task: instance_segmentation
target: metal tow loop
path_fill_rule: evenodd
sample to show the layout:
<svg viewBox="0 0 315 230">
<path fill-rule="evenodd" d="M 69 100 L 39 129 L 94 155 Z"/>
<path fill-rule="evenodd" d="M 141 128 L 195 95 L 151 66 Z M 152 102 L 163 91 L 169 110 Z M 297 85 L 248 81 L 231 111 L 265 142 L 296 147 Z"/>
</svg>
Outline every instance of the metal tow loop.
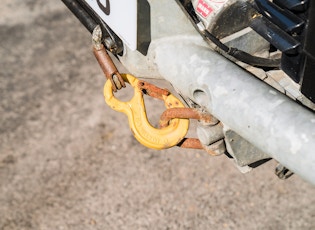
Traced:
<svg viewBox="0 0 315 230">
<path fill-rule="evenodd" d="M 126 102 L 119 101 L 113 94 L 112 84 L 110 80 L 106 82 L 104 88 L 104 95 L 106 103 L 114 110 L 125 113 L 128 117 L 129 125 L 136 139 L 145 146 L 155 149 L 166 149 L 175 146 L 183 140 L 189 128 L 189 119 L 179 119 L 177 118 L 171 119 L 165 127 L 158 129 L 153 127 L 149 122 L 147 118 L 143 95 L 144 93 L 150 96 L 163 100 L 166 108 L 168 109 L 173 108 L 184 108 L 184 106 L 179 99 L 174 96 L 168 91 L 157 87 L 144 81 L 141 81 L 129 74 L 120 74 L 125 82 L 130 84 L 134 89 L 134 95 L 132 99 Z"/>
</svg>

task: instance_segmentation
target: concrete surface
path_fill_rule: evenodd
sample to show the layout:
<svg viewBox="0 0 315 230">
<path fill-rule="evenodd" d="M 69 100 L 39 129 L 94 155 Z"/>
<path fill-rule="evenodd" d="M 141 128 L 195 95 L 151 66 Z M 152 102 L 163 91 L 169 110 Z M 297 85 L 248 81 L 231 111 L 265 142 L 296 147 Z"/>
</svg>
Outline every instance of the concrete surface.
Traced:
<svg viewBox="0 0 315 230">
<path fill-rule="evenodd" d="M 165 229 L 315 229 L 315 188 L 296 176 L 286 181 L 279 181 L 273 173 L 276 164 L 273 160 L 248 174 L 242 175 L 226 157 L 212 157 L 201 151 L 183 150 L 176 148 L 164 151 L 158 151 L 147 149 L 136 142 L 128 129 L 125 116 L 109 109 L 104 103 L 102 93 L 104 78 L 92 55 L 89 34 L 59 1 L 11 0 L 3 0 L 0 9 L 0 202 L 0 230 L 23 229 L 74 229 L 78 230 L 99 229 Z M 122 97 L 130 97 L 131 91 L 122 92 Z M 155 102 L 148 105 L 151 110 L 155 107 Z"/>
</svg>

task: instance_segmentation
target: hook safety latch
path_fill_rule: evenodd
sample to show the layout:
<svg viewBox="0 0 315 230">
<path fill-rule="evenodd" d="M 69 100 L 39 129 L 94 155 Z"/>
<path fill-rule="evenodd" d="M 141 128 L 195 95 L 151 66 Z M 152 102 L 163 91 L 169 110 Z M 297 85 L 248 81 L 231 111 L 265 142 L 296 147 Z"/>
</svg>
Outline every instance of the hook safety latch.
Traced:
<svg viewBox="0 0 315 230">
<path fill-rule="evenodd" d="M 104 95 L 106 103 L 114 110 L 125 113 L 128 117 L 129 125 L 136 139 L 142 144 L 147 147 L 155 149 L 166 149 L 177 145 L 186 136 L 189 126 L 189 119 L 183 119 L 175 118 L 171 120 L 167 126 L 159 129 L 152 126 L 149 122 L 147 118 L 143 95 L 144 92 L 152 96 L 163 100 L 166 108 L 184 108 L 184 106 L 179 99 L 166 90 L 161 89 L 155 86 L 148 88 L 144 87 L 151 84 L 139 80 L 131 75 L 127 74 L 121 74 L 121 75 L 125 82 L 130 84 L 134 89 L 134 95 L 132 99 L 126 102 L 123 102 L 114 97 L 111 80 L 106 82 L 104 88 Z"/>
</svg>

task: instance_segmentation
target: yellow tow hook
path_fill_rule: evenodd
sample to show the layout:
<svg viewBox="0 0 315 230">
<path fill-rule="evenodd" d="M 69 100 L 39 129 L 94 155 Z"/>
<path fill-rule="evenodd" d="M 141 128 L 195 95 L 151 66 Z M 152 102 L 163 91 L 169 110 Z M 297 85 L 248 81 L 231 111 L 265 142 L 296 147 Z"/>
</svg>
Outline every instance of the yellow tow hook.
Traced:
<svg viewBox="0 0 315 230">
<path fill-rule="evenodd" d="M 144 105 L 143 92 L 149 95 L 163 100 L 166 108 L 168 109 L 173 108 L 184 108 L 184 106 L 179 99 L 178 99 L 167 90 L 161 89 L 146 82 L 139 80 L 133 76 L 128 74 L 120 74 L 125 82 L 130 84 L 134 89 L 134 95 L 132 99 L 126 102 L 119 101 L 114 95 L 111 81 L 108 80 L 105 84 L 104 89 L 104 95 L 106 103 L 113 109 L 126 114 L 128 118 L 130 128 L 137 140 L 142 144 L 147 147 L 160 150 L 176 146 L 181 141 L 182 141 L 187 133 L 189 126 L 189 119 L 181 119 L 177 118 L 171 119 L 167 126 L 159 129 L 153 127 L 149 122 L 147 118 L 145 104 Z"/>
</svg>

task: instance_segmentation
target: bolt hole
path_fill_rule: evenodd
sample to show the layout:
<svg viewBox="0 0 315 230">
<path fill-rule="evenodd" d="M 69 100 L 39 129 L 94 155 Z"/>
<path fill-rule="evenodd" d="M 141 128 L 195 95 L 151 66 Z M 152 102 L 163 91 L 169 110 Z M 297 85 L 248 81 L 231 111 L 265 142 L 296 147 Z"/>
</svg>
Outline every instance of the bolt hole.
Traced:
<svg viewBox="0 0 315 230">
<path fill-rule="evenodd" d="M 199 105 L 203 106 L 207 106 L 209 102 L 210 98 L 206 95 L 208 94 L 202 90 L 198 89 L 193 92 L 193 96 L 195 100 Z"/>
</svg>

